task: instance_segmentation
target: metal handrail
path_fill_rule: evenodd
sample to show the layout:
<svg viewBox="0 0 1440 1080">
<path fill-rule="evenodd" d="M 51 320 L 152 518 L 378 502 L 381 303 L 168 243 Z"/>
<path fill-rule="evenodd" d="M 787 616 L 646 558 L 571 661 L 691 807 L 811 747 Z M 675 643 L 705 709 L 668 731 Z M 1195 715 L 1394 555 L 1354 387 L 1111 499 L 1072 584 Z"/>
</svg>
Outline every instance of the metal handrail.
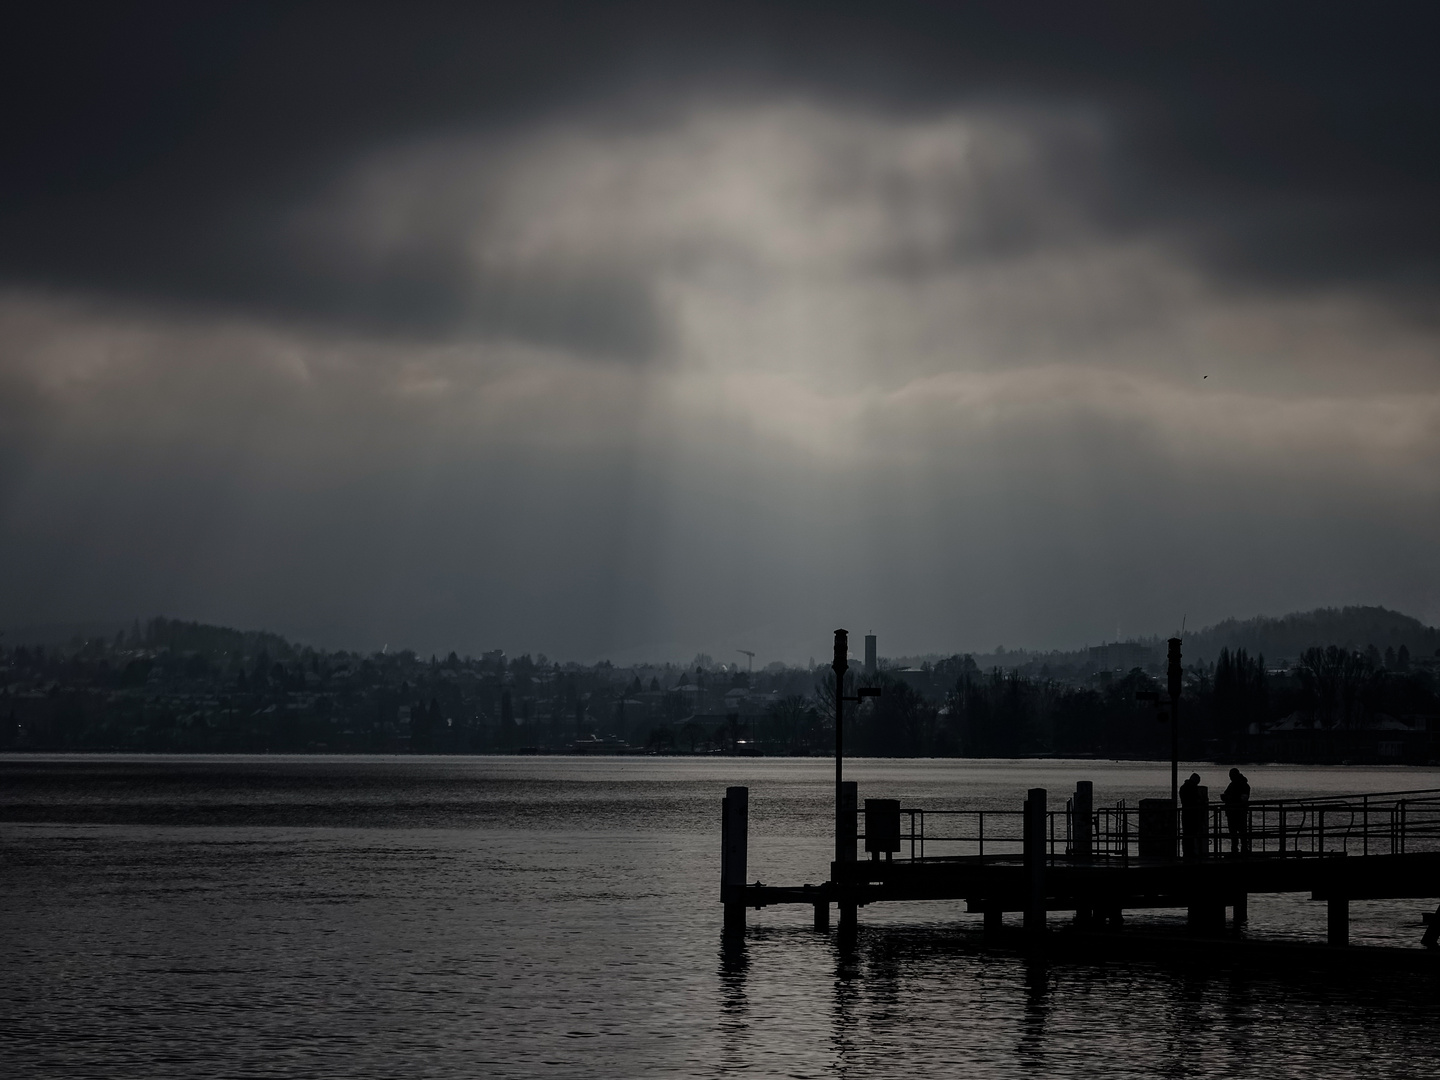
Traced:
<svg viewBox="0 0 1440 1080">
<path fill-rule="evenodd" d="M 1236 832 L 1230 833 L 1231 807 L 1210 806 L 1203 850 L 1212 857 L 1258 855 L 1267 857 L 1304 858 L 1356 854 L 1402 854 L 1415 849 L 1440 851 L 1440 789 L 1417 789 L 1413 791 L 1250 801 Z M 1023 810 L 992 810 L 901 808 L 909 820 L 909 855 L 912 862 L 926 859 L 936 844 L 943 853 L 953 845 L 973 845 L 973 858 L 1013 858 L 1023 852 Z M 1139 854 L 1139 835 L 1130 818 L 1137 810 L 1122 802 L 1092 810 L 1090 859 L 1128 861 Z M 1069 799 L 1063 809 L 1046 811 L 1045 852 L 1048 862 L 1075 856 L 1074 804 Z M 958 823 L 958 829 L 927 829 L 926 816 Z M 1182 813 L 1176 810 L 1178 827 Z"/>
</svg>

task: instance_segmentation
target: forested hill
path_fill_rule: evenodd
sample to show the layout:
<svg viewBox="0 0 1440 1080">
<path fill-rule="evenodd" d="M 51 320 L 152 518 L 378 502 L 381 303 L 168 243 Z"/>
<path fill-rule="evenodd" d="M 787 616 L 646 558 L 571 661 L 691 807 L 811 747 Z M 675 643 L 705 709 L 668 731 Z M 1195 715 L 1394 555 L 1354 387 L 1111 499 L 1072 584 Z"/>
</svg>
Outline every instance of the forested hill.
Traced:
<svg viewBox="0 0 1440 1080">
<path fill-rule="evenodd" d="M 38 624 L 0 632 L 0 638 L 6 645 L 56 648 L 63 654 L 71 654 L 100 646 L 129 651 L 144 650 L 154 652 L 166 650 L 176 654 L 203 654 L 219 662 L 228 661 L 249 662 L 262 655 L 272 660 L 290 660 L 300 656 L 302 649 L 278 634 L 265 631 L 248 631 L 184 620 L 156 617 L 142 622 L 137 619 L 127 625 L 113 621 L 66 624 Z"/>
<path fill-rule="evenodd" d="M 246 631 L 156 616 L 141 627 L 137 625 L 131 632 L 139 644 L 150 649 L 168 649 L 177 653 L 193 652 L 249 660 L 262 653 L 274 660 L 288 660 L 298 654 L 297 649 L 281 635 L 264 631 Z"/>
<path fill-rule="evenodd" d="M 1263 654 L 1271 664 L 1294 659 L 1309 647 L 1333 645 L 1362 650 L 1373 644 L 1380 652 L 1405 646 L 1412 657 L 1434 657 L 1440 649 L 1440 630 L 1408 615 L 1377 606 L 1349 606 L 1292 613 L 1277 617 L 1260 616 L 1244 620 L 1231 618 L 1185 635 L 1184 656 L 1186 664 L 1215 662 L 1222 648 L 1244 649 L 1252 655 Z M 175 619 L 158 617 L 120 629 L 113 623 L 19 629 L 2 635 L 5 644 L 59 646 L 62 651 L 76 651 L 87 641 L 113 642 L 116 649 L 166 651 L 178 654 L 203 654 L 216 661 L 227 659 L 248 663 L 263 654 L 273 661 L 289 661 L 307 651 L 273 632 L 240 630 Z M 1004 655 L 975 656 L 981 667 L 1014 667 L 1028 658 L 1055 666 L 1058 654 L 1027 653 L 1023 648 Z M 1088 673 L 1093 667 L 1080 649 L 1069 660 Z M 1164 640 L 1153 638 L 1140 641 L 1163 655 Z M 938 654 L 927 658 L 933 662 L 945 658 Z"/>
<path fill-rule="evenodd" d="M 1323 608 L 1276 617 L 1261 616 L 1245 620 L 1229 619 L 1185 636 L 1185 662 L 1214 661 L 1222 647 L 1246 649 L 1251 655 L 1260 654 L 1273 661 L 1296 657 L 1308 647 L 1333 645 L 1361 649 L 1373 644 L 1379 649 L 1407 647 L 1412 655 L 1431 656 L 1440 648 L 1440 629 L 1427 626 L 1413 617 L 1378 606 L 1349 606 L 1342 608 Z"/>
</svg>

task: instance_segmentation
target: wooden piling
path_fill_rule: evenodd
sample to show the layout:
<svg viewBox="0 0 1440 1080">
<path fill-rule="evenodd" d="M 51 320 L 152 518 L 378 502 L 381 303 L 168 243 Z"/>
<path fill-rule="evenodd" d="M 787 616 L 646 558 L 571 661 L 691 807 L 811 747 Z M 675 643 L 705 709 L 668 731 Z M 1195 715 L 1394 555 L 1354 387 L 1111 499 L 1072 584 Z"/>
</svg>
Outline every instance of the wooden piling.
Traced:
<svg viewBox="0 0 1440 1080">
<path fill-rule="evenodd" d="M 854 781 L 845 781 L 840 786 L 840 799 L 839 816 L 844 825 L 843 832 L 837 835 L 837 855 L 840 861 L 853 862 L 857 860 L 858 839 L 856 831 L 858 808 L 858 784 Z"/>
<path fill-rule="evenodd" d="M 1327 902 L 1327 941 L 1330 946 L 1343 947 L 1349 945 L 1349 901 L 1347 897 L 1332 895 Z"/>
<path fill-rule="evenodd" d="M 820 902 L 814 904 L 814 928 L 818 931 L 828 931 L 830 923 L 830 919 L 829 906 L 828 902 Z"/>
<path fill-rule="evenodd" d="M 1182 807 L 1182 846 L 1184 858 L 1188 860 L 1204 859 L 1208 856 L 1210 839 L 1209 834 L 1210 814 L 1208 796 L 1208 787 L 1200 784 L 1195 790 L 1194 802 L 1190 805 Z"/>
<path fill-rule="evenodd" d="M 1225 906 L 1222 900 L 1218 900 L 1212 896 L 1199 896 L 1188 906 L 1187 919 L 1188 928 L 1193 932 L 1208 935 L 1222 933 L 1225 923 Z"/>
<path fill-rule="evenodd" d="M 722 804 L 722 877 L 721 898 L 724 905 L 724 928 L 727 933 L 743 933 L 747 921 L 744 897 L 747 869 L 748 839 L 748 787 L 733 786 L 727 788 Z"/>
<path fill-rule="evenodd" d="M 837 832 L 837 853 L 840 862 L 854 864 L 858 854 L 857 820 L 858 808 L 858 784 L 854 780 L 841 783 L 839 793 L 840 803 L 837 820 L 844 824 Z M 839 929 L 842 933 L 853 933 L 858 925 L 858 905 L 847 896 L 848 889 L 842 886 L 841 896 L 838 903 Z M 832 874 L 832 880 L 839 882 L 846 881 L 843 868 L 837 866 Z"/>
<path fill-rule="evenodd" d="M 1028 790 L 1023 813 L 1023 855 L 1026 874 L 1026 899 L 1024 917 L 1024 927 L 1028 935 L 1037 937 L 1044 932 L 1046 924 L 1046 831 L 1047 817 L 1046 808 L 1047 792 L 1042 787 Z"/>
<path fill-rule="evenodd" d="M 1437 911 L 1425 918 L 1426 930 L 1422 938 L 1422 946 L 1427 949 L 1436 949 L 1440 942 L 1440 906 L 1437 906 Z"/>
<path fill-rule="evenodd" d="M 1072 804 L 1072 855 L 1081 859 L 1090 859 L 1093 854 L 1093 782 L 1084 780 L 1077 782 Z"/>
</svg>

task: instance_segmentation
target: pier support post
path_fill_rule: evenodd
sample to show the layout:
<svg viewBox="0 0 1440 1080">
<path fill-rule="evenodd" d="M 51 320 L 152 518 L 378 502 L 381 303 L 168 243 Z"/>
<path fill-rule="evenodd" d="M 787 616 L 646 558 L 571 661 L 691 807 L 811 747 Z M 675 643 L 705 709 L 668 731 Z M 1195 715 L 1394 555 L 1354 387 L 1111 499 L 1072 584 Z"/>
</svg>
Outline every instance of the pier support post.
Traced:
<svg viewBox="0 0 1440 1080">
<path fill-rule="evenodd" d="M 1208 787 L 1201 785 L 1195 789 L 1194 800 L 1191 805 L 1181 807 L 1182 847 L 1183 855 L 1186 860 L 1197 860 L 1207 858 L 1209 850 L 1209 813 Z"/>
<path fill-rule="evenodd" d="M 1188 927 L 1192 933 L 1209 934 L 1224 931 L 1224 901 L 1208 896 L 1199 896 L 1188 906 L 1187 919 Z"/>
<path fill-rule="evenodd" d="M 1094 855 L 1093 826 L 1093 782 L 1086 780 L 1077 782 L 1071 806 L 1071 826 L 1072 844 L 1070 853 L 1073 859 L 1089 861 Z M 1075 911 L 1074 924 L 1078 930 L 1092 930 L 1097 920 L 1095 909 L 1082 905 Z"/>
<path fill-rule="evenodd" d="M 1422 939 L 1422 946 L 1428 949 L 1436 949 L 1440 941 L 1440 907 L 1437 907 L 1436 912 L 1426 918 L 1426 929 Z"/>
<path fill-rule="evenodd" d="M 830 919 L 829 906 L 828 902 L 814 903 L 814 928 L 818 931 L 828 931 L 830 923 Z"/>
<path fill-rule="evenodd" d="M 854 863 L 858 853 L 858 841 L 856 832 L 858 808 L 858 784 L 854 781 L 841 782 L 839 794 L 840 804 L 837 811 L 840 821 L 837 827 L 837 861 Z"/>
<path fill-rule="evenodd" d="M 722 804 L 722 877 L 721 898 L 724 905 L 724 928 L 726 933 L 744 933 L 746 921 L 744 897 L 747 869 L 748 839 L 748 787 L 733 786 L 727 788 Z"/>
<path fill-rule="evenodd" d="M 840 783 L 837 825 L 837 862 L 832 875 L 839 890 L 840 898 L 838 902 L 839 931 L 843 934 L 853 934 L 858 926 L 858 905 L 847 897 L 854 886 L 846 869 L 846 864 L 855 864 L 858 856 L 857 822 L 858 806 L 858 784 L 854 780 Z"/>
<path fill-rule="evenodd" d="M 1232 903 L 1233 907 L 1232 929 L 1239 931 L 1248 921 L 1248 895 L 1242 892 L 1234 896 Z"/>
<path fill-rule="evenodd" d="M 1347 897 L 1339 896 L 1331 896 L 1327 902 L 1327 939 L 1330 946 L 1343 947 L 1349 944 L 1349 901 Z"/>
<path fill-rule="evenodd" d="M 1090 859 L 1093 854 L 1093 783 L 1089 781 L 1078 781 L 1072 804 L 1072 855 L 1080 859 Z"/>
<path fill-rule="evenodd" d="M 1028 790 L 1023 813 L 1023 850 L 1026 875 L 1026 902 L 1023 925 L 1028 936 L 1037 937 L 1043 934 L 1046 924 L 1046 855 L 1047 789 L 1037 788 Z"/>
</svg>

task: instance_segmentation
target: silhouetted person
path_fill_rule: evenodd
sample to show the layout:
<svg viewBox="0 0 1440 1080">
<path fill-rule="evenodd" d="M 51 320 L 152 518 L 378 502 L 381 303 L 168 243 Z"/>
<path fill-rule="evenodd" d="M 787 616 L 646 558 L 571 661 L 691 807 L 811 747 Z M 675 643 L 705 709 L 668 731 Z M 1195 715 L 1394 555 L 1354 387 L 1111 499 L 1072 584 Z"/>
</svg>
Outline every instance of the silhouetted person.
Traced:
<svg viewBox="0 0 1440 1080">
<path fill-rule="evenodd" d="M 1250 849 L 1250 840 L 1248 830 L 1248 805 L 1250 797 L 1250 786 L 1246 777 L 1235 767 L 1229 771 L 1230 782 L 1221 797 L 1225 810 L 1232 854 L 1242 852 L 1249 854 Z"/>
<path fill-rule="evenodd" d="M 1181 807 L 1182 829 L 1182 849 L 1184 858 L 1189 859 L 1200 857 L 1204 852 L 1205 810 L 1205 801 L 1200 788 L 1200 774 L 1193 773 L 1180 787 L 1179 794 Z"/>
</svg>

